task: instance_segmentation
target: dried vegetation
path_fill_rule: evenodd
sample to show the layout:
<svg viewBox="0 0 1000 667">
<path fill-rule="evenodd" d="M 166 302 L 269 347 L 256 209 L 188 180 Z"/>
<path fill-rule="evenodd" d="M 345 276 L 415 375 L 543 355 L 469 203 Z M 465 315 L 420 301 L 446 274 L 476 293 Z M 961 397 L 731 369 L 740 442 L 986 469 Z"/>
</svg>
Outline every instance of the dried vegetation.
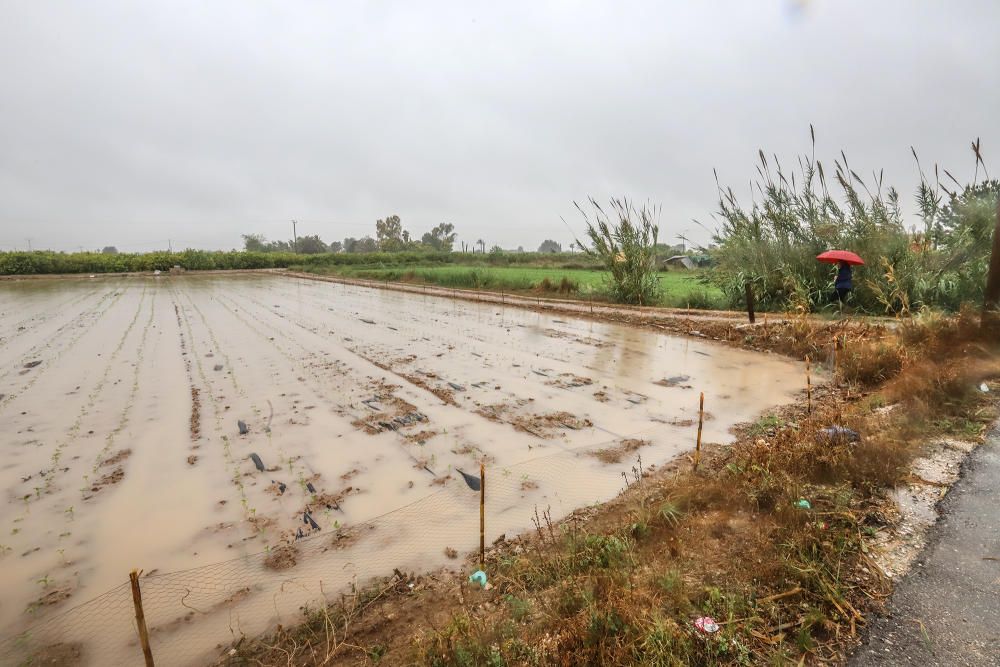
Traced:
<svg viewBox="0 0 1000 667">
<path fill-rule="evenodd" d="M 885 491 L 908 477 L 910 464 L 930 435 L 982 433 L 996 411 L 979 384 L 1000 377 L 997 345 L 983 340 L 973 319 L 966 313 L 954 318 L 916 318 L 890 327 L 829 324 L 803 319 L 741 332 L 740 344 L 820 359 L 822 351 L 838 355 L 834 382 L 815 393 L 811 412 L 802 402 L 741 430 L 735 446 L 706 450 L 697 473 L 684 461 L 652 471 L 633 466 L 621 496 L 601 507 L 584 509 L 555 524 L 544 511 L 536 515 L 536 530 L 488 550 L 486 568 L 493 588 L 485 591 L 466 583 L 467 572 L 414 579 L 401 573 L 309 615 L 305 623 L 271 637 L 242 643 L 239 659 L 297 665 L 363 663 L 450 665 L 642 664 L 677 665 L 810 664 L 840 660 L 890 591 L 889 581 L 867 552 L 876 529 L 888 523 Z M 860 442 L 833 441 L 822 432 L 833 423 L 859 432 Z M 709 635 L 695 628 L 695 618 L 712 615 L 721 629 Z"/>
</svg>

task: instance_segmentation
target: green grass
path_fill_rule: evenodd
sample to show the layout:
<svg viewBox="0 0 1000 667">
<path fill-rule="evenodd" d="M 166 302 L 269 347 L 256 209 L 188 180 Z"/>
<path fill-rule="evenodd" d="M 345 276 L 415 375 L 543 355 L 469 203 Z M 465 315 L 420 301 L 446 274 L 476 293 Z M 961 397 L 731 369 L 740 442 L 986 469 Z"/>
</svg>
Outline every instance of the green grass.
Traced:
<svg viewBox="0 0 1000 667">
<path fill-rule="evenodd" d="M 338 266 L 306 267 L 307 271 L 372 280 L 434 284 L 444 287 L 525 293 L 583 299 L 608 300 L 606 273 L 600 270 L 513 266 L 507 267 L 493 267 L 458 265 L 438 266 Z M 702 272 L 671 271 L 659 273 L 660 301 L 658 305 L 715 309 L 724 307 L 723 294 L 718 288 L 704 282 Z"/>
</svg>

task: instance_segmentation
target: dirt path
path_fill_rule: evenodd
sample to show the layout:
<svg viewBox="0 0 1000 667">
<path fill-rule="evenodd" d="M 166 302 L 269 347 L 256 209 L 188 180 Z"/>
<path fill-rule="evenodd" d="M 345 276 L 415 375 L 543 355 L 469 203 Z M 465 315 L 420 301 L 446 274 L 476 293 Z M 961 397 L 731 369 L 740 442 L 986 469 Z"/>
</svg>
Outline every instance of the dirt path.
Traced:
<svg viewBox="0 0 1000 667">
<path fill-rule="evenodd" d="M 670 308 L 654 306 L 631 306 L 589 301 L 513 294 L 500 291 L 484 291 L 471 289 L 449 288 L 426 284 L 421 285 L 402 282 L 378 281 L 293 271 L 261 269 L 260 273 L 284 275 L 313 280 L 435 296 L 537 309 L 554 310 L 567 313 L 632 315 L 648 317 L 660 317 L 673 320 L 682 317 L 705 321 L 744 322 L 748 319 L 745 312 L 736 311 Z M 783 317 L 772 313 L 767 315 L 771 321 L 779 321 Z M 765 317 L 760 313 L 759 320 Z"/>
<path fill-rule="evenodd" d="M 872 623 L 864 644 L 848 663 L 857 667 L 873 665 L 1000 665 L 1000 515 L 997 504 L 1000 497 L 1000 429 L 995 429 L 984 444 L 966 460 L 961 479 L 940 504 L 941 518 L 932 531 L 928 544 L 912 570 L 896 587 L 886 615 Z"/>
</svg>

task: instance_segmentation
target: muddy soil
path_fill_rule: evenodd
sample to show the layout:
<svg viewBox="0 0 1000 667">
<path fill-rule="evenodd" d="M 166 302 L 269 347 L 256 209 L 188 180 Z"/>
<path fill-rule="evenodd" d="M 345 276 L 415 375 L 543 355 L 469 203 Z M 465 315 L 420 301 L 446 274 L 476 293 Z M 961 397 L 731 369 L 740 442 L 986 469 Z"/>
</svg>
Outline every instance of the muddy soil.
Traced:
<svg viewBox="0 0 1000 667">
<path fill-rule="evenodd" d="M 462 522 L 479 518 L 469 482 L 486 463 L 490 539 L 528 528 L 534 506 L 550 506 L 555 517 L 616 494 L 622 471 L 633 465 L 639 440 L 643 464 L 660 464 L 693 446 L 700 391 L 714 419 L 705 422 L 704 442 L 728 443 L 731 427 L 775 405 L 797 400 L 804 382 L 803 367 L 786 359 L 728 348 L 711 342 L 504 306 L 278 276 L 187 276 L 0 283 L 0 419 L 4 422 L 0 487 L 4 492 L 0 531 L 0 640 L 16 634 L 127 581 L 129 570 L 143 567 L 154 608 L 157 582 L 177 582 L 178 595 L 147 614 L 166 665 L 200 660 L 232 632 L 231 605 L 267 601 L 240 615 L 240 631 L 257 633 L 311 599 L 398 565 L 427 570 L 476 547 L 479 535 Z M 65 628 L 51 637 L 84 652 L 84 661 L 113 663 L 134 639 L 126 605 L 101 626 L 121 629 L 94 648 L 86 632 Z M 215 585 L 217 600 L 167 573 L 257 555 L 258 576 L 250 587 L 234 573 Z M 329 566 L 334 551 L 344 565 Z"/>
</svg>

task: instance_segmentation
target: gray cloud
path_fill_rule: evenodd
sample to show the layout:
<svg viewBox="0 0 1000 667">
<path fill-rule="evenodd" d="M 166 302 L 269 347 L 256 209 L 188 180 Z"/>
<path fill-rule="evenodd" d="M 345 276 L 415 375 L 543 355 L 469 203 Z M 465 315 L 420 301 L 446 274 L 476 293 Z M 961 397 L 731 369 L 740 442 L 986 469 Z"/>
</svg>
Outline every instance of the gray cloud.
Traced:
<svg viewBox="0 0 1000 667">
<path fill-rule="evenodd" d="M 40 246 L 65 249 L 113 244 L 132 251 L 166 246 L 234 248 L 243 232 L 287 239 L 292 217 L 300 220 L 299 231 L 332 240 L 374 232 L 374 219 L 396 212 L 417 236 L 442 220 L 453 222 L 464 240 L 534 248 L 544 238 L 572 241 L 561 216 L 579 231 L 573 200 L 625 195 L 662 204 L 662 236 L 671 239 L 685 229 L 702 241 L 707 235 L 689 220 L 707 220 L 715 207 L 714 166 L 724 182 L 746 191 L 759 146 L 789 162 L 808 147 L 808 123 L 817 126 L 819 157 L 831 160 L 842 147 L 860 172 L 881 168 L 907 199 L 917 180 L 908 146 L 915 145 L 925 163 L 939 162 L 963 177 L 973 171 L 969 141 L 980 135 L 988 159 L 1000 149 L 999 3 L 964 0 L 949 3 L 836 0 L 694 3 L 460 3 L 38 2 L 0 1 L 0 247 Z"/>
</svg>

